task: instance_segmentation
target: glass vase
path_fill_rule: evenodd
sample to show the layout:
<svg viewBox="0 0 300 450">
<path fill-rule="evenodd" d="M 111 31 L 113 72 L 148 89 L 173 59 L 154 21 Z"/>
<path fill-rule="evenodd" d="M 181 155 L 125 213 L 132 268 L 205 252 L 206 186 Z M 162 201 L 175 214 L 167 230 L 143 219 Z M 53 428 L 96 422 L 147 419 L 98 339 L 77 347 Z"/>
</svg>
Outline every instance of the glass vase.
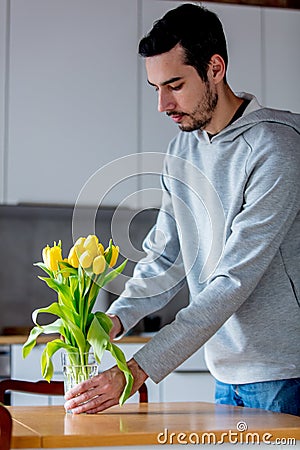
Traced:
<svg viewBox="0 0 300 450">
<path fill-rule="evenodd" d="M 66 392 L 78 384 L 91 378 L 98 374 L 98 365 L 95 359 L 94 353 L 92 351 L 85 353 L 62 352 L 61 356 L 62 360 L 62 367 L 64 378 L 64 388 L 65 392 Z"/>
</svg>

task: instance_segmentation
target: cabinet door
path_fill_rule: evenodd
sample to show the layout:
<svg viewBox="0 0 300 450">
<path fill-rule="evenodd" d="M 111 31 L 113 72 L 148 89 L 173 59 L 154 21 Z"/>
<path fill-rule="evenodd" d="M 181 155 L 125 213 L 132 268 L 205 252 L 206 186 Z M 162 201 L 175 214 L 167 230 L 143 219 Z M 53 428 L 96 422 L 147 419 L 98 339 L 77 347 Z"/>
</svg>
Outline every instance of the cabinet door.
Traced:
<svg viewBox="0 0 300 450">
<path fill-rule="evenodd" d="M 265 80 L 266 104 L 271 107 L 289 110 L 300 113 L 300 98 L 299 83 L 300 61 L 298 56 L 299 52 L 300 32 L 300 10 L 286 10 L 274 8 L 264 8 L 263 12 L 265 36 L 265 53 L 263 58 L 266 76 Z"/>
<path fill-rule="evenodd" d="M 29 381 L 37 381 L 42 379 L 40 364 L 40 359 L 44 346 L 38 345 L 32 349 L 31 353 L 27 358 L 23 359 L 22 354 L 22 345 L 11 345 L 11 378 Z M 49 398 L 45 395 L 39 395 L 15 392 L 11 392 L 11 404 L 20 406 L 33 405 L 49 405 Z"/>
<path fill-rule="evenodd" d="M 11 0 L 11 11 L 9 121 L 9 131 L 8 202 L 74 203 L 82 187 L 93 174 L 107 163 L 137 150 L 136 138 L 137 122 L 136 106 L 137 102 L 136 82 L 137 72 L 136 38 L 137 34 L 137 21 L 136 0 L 88 0 L 28 0 L 24 2 Z M 113 188 L 104 199 L 103 204 L 115 204 L 136 186 L 136 181 L 127 180 Z M 99 197 L 104 176 L 110 177 L 104 171 L 98 179 Z M 95 198 L 85 201 L 95 204 Z M 95 195 L 98 202 L 97 191 L 97 185 Z"/>
<path fill-rule="evenodd" d="M 198 401 L 214 403 L 214 395 L 215 385 L 214 378 L 207 372 L 179 372 L 176 371 L 164 379 L 162 398 L 164 402 L 189 401 Z"/>
</svg>

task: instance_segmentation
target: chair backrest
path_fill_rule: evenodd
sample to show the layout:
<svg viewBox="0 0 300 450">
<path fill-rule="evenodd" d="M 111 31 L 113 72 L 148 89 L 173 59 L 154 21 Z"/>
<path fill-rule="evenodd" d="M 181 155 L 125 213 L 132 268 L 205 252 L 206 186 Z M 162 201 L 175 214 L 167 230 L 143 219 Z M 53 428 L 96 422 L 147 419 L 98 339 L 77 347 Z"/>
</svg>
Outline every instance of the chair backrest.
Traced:
<svg viewBox="0 0 300 450">
<path fill-rule="evenodd" d="M 1 450 L 9 450 L 10 448 L 11 437 L 12 431 L 12 418 L 10 412 L 2 405 L 0 405 L 0 446 Z"/>
<path fill-rule="evenodd" d="M 64 395 L 64 385 L 63 381 L 53 381 L 49 382 L 42 380 L 36 382 L 12 379 L 5 379 L 0 381 L 0 402 L 4 404 L 5 396 L 6 391 L 17 391 L 37 394 L 52 395 Z M 145 383 L 139 388 L 139 403 L 148 403 L 148 394 L 147 387 Z"/>
<path fill-rule="evenodd" d="M 36 382 L 12 379 L 5 379 L 0 381 L 0 402 L 4 404 L 5 398 L 5 393 L 8 391 L 17 391 L 31 393 L 35 394 L 52 395 L 64 395 L 64 383 L 61 381 L 53 381 L 49 382 L 42 380 Z"/>
</svg>

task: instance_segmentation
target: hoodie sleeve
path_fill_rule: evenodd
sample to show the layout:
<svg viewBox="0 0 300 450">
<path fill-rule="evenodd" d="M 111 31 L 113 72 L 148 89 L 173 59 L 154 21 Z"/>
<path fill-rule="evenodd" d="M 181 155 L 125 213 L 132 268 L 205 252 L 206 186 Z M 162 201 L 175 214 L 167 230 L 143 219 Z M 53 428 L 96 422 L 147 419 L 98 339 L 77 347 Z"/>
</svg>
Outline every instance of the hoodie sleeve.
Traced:
<svg viewBox="0 0 300 450">
<path fill-rule="evenodd" d="M 135 267 L 133 276 L 126 284 L 121 296 L 112 304 L 107 313 L 118 315 L 122 323 L 123 327 L 125 333 L 133 327 L 144 317 L 164 307 L 176 294 L 183 286 L 186 282 L 184 268 L 181 256 L 181 251 L 177 233 L 177 229 L 172 208 L 172 202 L 170 194 L 162 178 L 162 205 L 159 212 L 156 223 L 148 234 L 143 243 L 143 249 L 146 253 L 146 257 L 139 261 Z"/>
</svg>

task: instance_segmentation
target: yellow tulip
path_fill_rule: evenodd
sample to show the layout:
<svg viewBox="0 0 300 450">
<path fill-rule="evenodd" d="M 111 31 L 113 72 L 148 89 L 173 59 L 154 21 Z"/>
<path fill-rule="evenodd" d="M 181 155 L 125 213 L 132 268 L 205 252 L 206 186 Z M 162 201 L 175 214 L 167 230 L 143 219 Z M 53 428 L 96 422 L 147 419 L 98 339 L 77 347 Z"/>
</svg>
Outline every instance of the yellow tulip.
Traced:
<svg viewBox="0 0 300 450">
<path fill-rule="evenodd" d="M 105 271 L 106 261 L 103 255 L 100 255 L 96 257 L 93 262 L 93 272 L 97 275 L 103 273 L 104 269 Z"/>
<path fill-rule="evenodd" d="M 75 249 L 76 247 L 77 255 L 80 256 L 84 251 L 84 245 L 86 238 L 82 237 L 81 237 L 77 239 L 74 245 Z"/>
<path fill-rule="evenodd" d="M 59 269 L 58 263 L 62 261 L 62 251 L 60 245 L 56 245 L 55 242 L 53 247 L 49 247 L 49 245 L 48 245 L 43 249 L 42 254 L 43 260 L 47 268 L 51 270 L 56 271 Z"/>
<path fill-rule="evenodd" d="M 84 250 L 89 252 L 92 257 L 95 258 L 98 254 L 98 240 L 97 236 L 93 235 L 89 235 L 86 239 L 83 245 L 83 248 Z"/>
<path fill-rule="evenodd" d="M 112 252 L 111 259 L 109 265 L 111 267 L 112 267 L 116 264 L 119 254 L 119 247 L 117 246 L 112 245 Z"/>
<path fill-rule="evenodd" d="M 92 255 L 88 252 L 90 251 L 86 251 L 80 256 L 79 260 L 80 266 L 81 264 L 82 268 L 88 268 L 92 265 L 93 259 Z"/>
<path fill-rule="evenodd" d="M 49 270 L 50 266 L 50 248 L 48 244 L 47 246 L 43 248 L 42 252 L 42 256 L 44 263 Z"/>
<path fill-rule="evenodd" d="M 98 243 L 98 252 L 101 256 L 101 254 L 104 255 L 104 247 L 102 243 Z"/>
<path fill-rule="evenodd" d="M 52 270 L 58 270 L 59 268 L 58 263 L 62 261 L 62 251 L 60 246 L 54 245 L 50 250 L 50 265 Z"/>
<path fill-rule="evenodd" d="M 79 261 L 77 253 L 75 246 L 74 246 L 70 249 L 67 261 L 69 264 L 75 268 L 78 268 L 79 264 Z"/>
</svg>

